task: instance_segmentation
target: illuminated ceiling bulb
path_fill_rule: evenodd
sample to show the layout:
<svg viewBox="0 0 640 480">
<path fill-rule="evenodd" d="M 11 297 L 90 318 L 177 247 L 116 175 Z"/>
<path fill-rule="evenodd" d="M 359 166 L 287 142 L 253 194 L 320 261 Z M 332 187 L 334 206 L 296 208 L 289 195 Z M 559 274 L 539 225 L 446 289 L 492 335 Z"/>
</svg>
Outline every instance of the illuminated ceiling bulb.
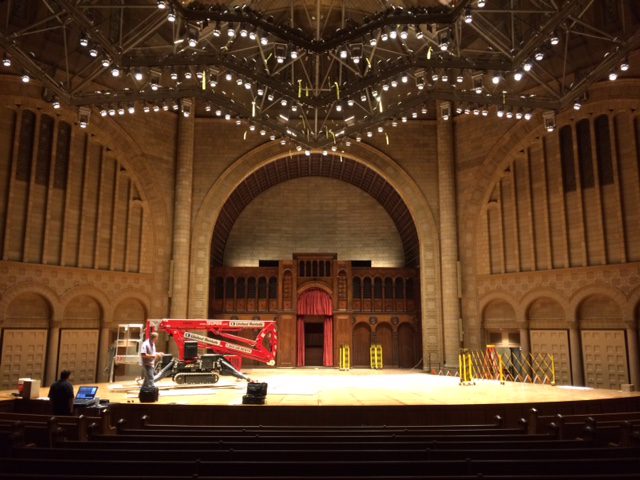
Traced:
<svg viewBox="0 0 640 480">
<path fill-rule="evenodd" d="M 132 104 L 128 106 L 128 113 L 130 114 L 134 114 L 135 112 L 135 105 Z"/>
<path fill-rule="evenodd" d="M 79 40 L 79 43 L 81 47 L 85 47 L 86 48 L 89 44 L 89 40 L 88 36 L 84 33 L 82 33 Z"/>
<path fill-rule="evenodd" d="M 174 10 L 172 9 L 170 9 L 167 14 L 167 20 L 172 23 L 176 21 L 176 14 Z"/>
<path fill-rule="evenodd" d="M 121 107 L 118 107 L 117 111 L 118 115 L 122 115 L 121 116 L 125 114 L 126 112 L 124 107 L 120 106 Z"/>
<path fill-rule="evenodd" d="M 269 137 L 269 138 L 271 141 L 275 141 L 276 140 L 276 136 L 273 134 L 272 133 Z"/>
<path fill-rule="evenodd" d="M 54 99 L 52 102 L 52 107 L 55 109 L 59 109 L 61 108 L 61 104 L 59 100 L 58 99 Z"/>
<path fill-rule="evenodd" d="M 264 89 L 262 88 L 258 88 L 256 92 L 258 96 L 263 96 L 264 94 Z"/>
<path fill-rule="evenodd" d="M 231 119 L 231 115 L 228 113 L 227 113 L 224 115 L 224 119 L 228 121 Z"/>
<path fill-rule="evenodd" d="M 509 119 L 513 118 L 514 115 L 512 111 L 511 110 L 507 110 L 506 113 L 506 117 Z"/>
<path fill-rule="evenodd" d="M 140 81 L 143 80 L 144 75 L 143 75 L 142 71 L 138 70 L 134 72 L 134 77 L 136 81 Z"/>
<path fill-rule="evenodd" d="M 408 80 L 409 78 L 407 74 L 403 74 L 401 77 L 401 82 L 404 83 L 408 83 Z"/>
<path fill-rule="evenodd" d="M 339 103 L 337 103 L 335 108 L 337 109 L 335 110 L 339 112 L 342 111 L 342 105 Z"/>
<path fill-rule="evenodd" d="M 573 109 L 577 111 L 579 111 L 581 109 L 582 105 L 580 101 L 578 100 L 576 100 L 573 105 Z"/>
<path fill-rule="evenodd" d="M 156 4 L 158 9 L 166 9 L 167 5 L 167 4 L 166 0 L 157 0 Z"/>
<path fill-rule="evenodd" d="M 416 78 L 416 85 L 418 89 L 419 90 L 423 90 L 425 85 L 425 81 L 423 77 L 418 77 L 420 78 Z"/>
<path fill-rule="evenodd" d="M 259 132 L 259 133 L 261 136 L 265 136 L 266 134 L 266 130 L 262 129 Z"/>
<path fill-rule="evenodd" d="M 481 110 L 481 114 L 483 117 L 487 117 L 489 112 L 488 113 L 488 109 L 485 107 L 484 106 Z"/>
<path fill-rule="evenodd" d="M 343 46 L 339 48 L 339 57 L 342 59 L 346 59 L 348 56 L 348 51 L 346 47 L 347 46 Z"/>
<path fill-rule="evenodd" d="M 196 47 L 198 42 L 196 38 L 192 36 L 190 36 L 187 40 L 189 47 L 194 48 Z"/>
<path fill-rule="evenodd" d="M 394 40 L 398 37 L 398 33 L 396 29 L 394 27 L 389 33 L 389 38 Z"/>
<path fill-rule="evenodd" d="M 280 103 L 282 107 L 286 107 L 288 102 L 287 103 L 287 99 L 283 98 L 284 99 L 281 99 Z"/>
<path fill-rule="evenodd" d="M 282 145 L 286 145 L 286 138 L 285 140 L 284 138 L 280 140 L 280 144 Z M 275 135 L 273 139 L 275 140 Z"/>
<path fill-rule="evenodd" d="M 255 125 L 251 124 L 250 126 L 249 124 L 249 130 L 251 131 L 255 131 L 256 128 Z"/>
<path fill-rule="evenodd" d="M 456 82 L 459 83 L 463 83 L 464 80 L 464 76 L 461 74 L 460 74 L 456 76 Z"/>
<path fill-rule="evenodd" d="M 385 31 L 381 33 L 380 37 L 381 41 L 386 42 L 389 38 L 389 34 Z"/>
<path fill-rule="evenodd" d="M 537 61 L 542 61 L 544 58 L 544 53 L 541 51 L 539 51 L 534 54 L 534 59 Z"/>
<path fill-rule="evenodd" d="M 521 81 L 523 77 L 523 73 L 520 71 L 515 71 L 513 74 L 513 79 L 516 81 Z"/>
<path fill-rule="evenodd" d="M 477 0 L 476 5 L 479 8 L 484 8 L 486 4 L 486 1 L 484 0 Z"/>
<path fill-rule="evenodd" d="M 524 119 L 528 121 L 531 120 L 532 116 L 532 113 L 530 112 L 525 112 L 524 115 Z"/>
<path fill-rule="evenodd" d="M 215 114 L 217 117 L 221 117 L 222 115 L 222 111 L 220 109 L 216 109 Z"/>
<path fill-rule="evenodd" d="M 439 77 L 438 73 L 437 72 L 433 72 L 431 77 L 433 82 L 434 82 L 438 81 Z"/>
<path fill-rule="evenodd" d="M 241 126 L 242 122 L 241 119 L 237 118 L 239 119 L 236 119 L 235 124 L 237 126 Z"/>
<path fill-rule="evenodd" d="M 150 106 L 145 104 L 143 107 L 143 112 L 145 113 L 149 113 L 150 111 Z"/>
<path fill-rule="evenodd" d="M 274 99 L 274 98 L 273 94 L 269 93 L 267 96 L 268 101 L 273 101 Z"/>
<path fill-rule="evenodd" d="M 291 107 L 291 111 L 293 112 L 297 112 L 298 107 L 297 106 L 295 103 L 292 103 Z"/>
<path fill-rule="evenodd" d="M 246 82 L 244 85 L 244 86 L 246 90 L 250 90 L 252 87 L 252 86 L 250 82 Z"/>
<path fill-rule="evenodd" d="M 517 111 L 515 114 L 515 118 L 518 120 L 522 119 L 523 117 L 523 113 L 521 111 Z"/>
<path fill-rule="evenodd" d="M 249 33 L 246 27 L 247 26 L 245 26 L 241 24 L 239 32 L 240 37 L 245 38 L 247 38 Z"/>
<path fill-rule="evenodd" d="M 418 112 L 412 112 L 411 116 L 415 119 L 418 118 Z"/>
<path fill-rule="evenodd" d="M 241 78 L 237 78 L 236 81 L 236 83 L 238 86 L 242 86 L 244 82 L 243 81 Z"/>
<path fill-rule="evenodd" d="M 377 39 L 374 37 L 373 37 L 369 39 L 369 44 L 371 47 L 375 47 L 377 44 Z"/>
<path fill-rule="evenodd" d="M 106 108 L 101 108 L 99 113 L 100 113 L 101 118 L 102 117 L 106 117 L 108 114 L 108 112 Z"/>
<path fill-rule="evenodd" d="M 553 32 L 549 40 L 551 45 L 554 46 L 558 45 L 560 41 L 560 39 L 557 33 L 555 32 Z"/>
<path fill-rule="evenodd" d="M 363 93 L 360 98 L 360 99 L 362 102 L 366 102 L 367 98 L 366 94 Z"/>
<path fill-rule="evenodd" d="M 349 147 L 351 146 L 351 142 L 350 140 L 346 140 L 345 142 L 345 146 Z"/>
<path fill-rule="evenodd" d="M 624 59 L 622 63 L 620 65 L 620 70 L 624 72 L 625 72 L 629 70 L 630 66 L 628 59 Z"/>
<path fill-rule="evenodd" d="M 333 145 L 332 144 L 331 149 L 334 153 L 335 152 L 337 151 L 337 146 Z"/>
<path fill-rule="evenodd" d="M 230 81 L 233 79 L 232 73 L 231 72 L 227 72 L 225 75 L 225 80 Z"/>
<path fill-rule="evenodd" d="M 222 32 L 221 31 L 220 24 L 218 20 L 215 25 L 212 31 L 212 35 L 215 37 L 220 37 Z"/>
<path fill-rule="evenodd" d="M 11 67 L 12 63 L 11 59 L 6 54 L 3 56 L 2 65 L 7 68 Z"/>
<path fill-rule="evenodd" d="M 115 107 L 111 106 L 110 106 L 108 110 L 108 115 L 111 116 L 115 116 L 116 112 L 116 111 Z"/>
<path fill-rule="evenodd" d="M 298 58 L 298 54 L 297 50 L 293 49 L 291 49 L 290 54 L 290 58 L 295 60 L 296 59 Z"/>
<path fill-rule="evenodd" d="M 328 154 L 328 152 L 326 149 L 322 151 L 322 155 L 325 156 L 329 155 Z"/>
<path fill-rule="evenodd" d="M 205 106 L 205 111 L 207 112 L 211 112 L 212 108 L 211 104 L 208 104 L 208 102 Z"/>
<path fill-rule="evenodd" d="M 503 77 L 499 74 L 497 73 L 493 75 L 491 80 L 492 82 L 492 84 L 497 85 L 501 82 L 502 78 Z"/>
<path fill-rule="evenodd" d="M 391 82 L 391 86 L 392 88 L 396 88 L 398 85 L 398 81 L 394 79 Z"/>
<path fill-rule="evenodd" d="M 111 64 L 111 62 L 109 58 L 108 57 L 104 57 L 101 61 L 101 63 L 104 68 L 108 68 Z"/>
<path fill-rule="evenodd" d="M 400 37 L 402 40 L 406 40 L 408 37 L 408 27 L 405 25 L 402 29 L 400 33 Z"/>
<path fill-rule="evenodd" d="M 407 123 L 408 120 L 407 116 L 402 116 L 401 118 L 401 122 L 403 123 Z"/>
<path fill-rule="evenodd" d="M 164 102 L 163 102 L 162 106 L 162 110 L 166 112 L 167 111 L 169 110 L 169 105 Z"/>
<path fill-rule="evenodd" d="M 233 24 L 230 23 L 228 26 L 227 31 L 227 36 L 230 38 L 234 38 L 236 34 Z"/>
<path fill-rule="evenodd" d="M 448 75 L 445 71 L 441 76 L 440 79 L 441 81 L 446 83 L 449 80 Z"/>
<path fill-rule="evenodd" d="M 465 23 L 469 24 L 473 22 L 473 18 L 472 11 L 470 7 L 466 7 L 465 9 L 463 18 Z"/>
<path fill-rule="evenodd" d="M 304 156 L 309 156 L 311 155 L 311 151 L 309 149 L 305 149 L 304 154 L 306 155 Z"/>
<path fill-rule="evenodd" d="M 505 113 L 502 107 L 498 107 L 497 111 L 496 112 L 497 117 L 501 118 L 504 117 L 504 113 Z"/>
<path fill-rule="evenodd" d="M 356 138 L 356 142 L 361 142 L 362 138 L 360 135 L 357 135 Z"/>
<path fill-rule="evenodd" d="M 192 79 L 192 75 L 191 71 L 188 70 L 184 72 L 184 77 L 186 80 L 190 80 Z"/>
<path fill-rule="evenodd" d="M 421 110 L 421 114 L 426 115 L 428 113 L 428 109 L 426 107 L 422 107 Z"/>
<path fill-rule="evenodd" d="M 99 53 L 97 49 L 98 48 L 91 48 L 89 51 L 89 55 L 93 58 L 97 58 Z"/>
<path fill-rule="evenodd" d="M 617 71 L 614 70 L 609 73 L 608 78 L 610 81 L 614 81 L 617 80 L 618 76 L 618 75 Z"/>
<path fill-rule="evenodd" d="M 264 33 L 260 35 L 260 43 L 262 46 L 266 46 L 268 43 L 268 37 L 266 33 Z"/>
<path fill-rule="evenodd" d="M 383 91 L 388 91 L 390 87 L 389 88 L 389 84 L 385 83 L 382 86 Z"/>
<path fill-rule="evenodd" d="M 121 72 L 120 73 L 120 69 L 117 67 L 113 67 L 111 70 L 111 74 L 115 79 L 115 77 L 119 77 Z"/>
<path fill-rule="evenodd" d="M 257 35 L 255 31 L 250 31 L 249 34 L 249 39 L 253 41 L 255 41 L 257 37 Z"/>
<path fill-rule="evenodd" d="M 523 64 L 523 69 L 525 72 L 529 72 L 532 68 L 532 63 L 528 61 Z"/>
<path fill-rule="evenodd" d="M 378 126 L 377 129 L 378 133 L 383 133 L 384 131 L 384 130 L 383 126 Z"/>
<path fill-rule="evenodd" d="M 474 116 L 479 116 L 480 114 L 480 109 L 476 107 L 477 108 L 474 108 L 472 112 Z"/>
<path fill-rule="evenodd" d="M 469 115 L 471 112 L 471 110 L 469 106 L 466 106 L 464 109 L 464 113 L 465 115 Z"/>
<path fill-rule="evenodd" d="M 172 110 L 177 111 L 179 108 L 178 102 L 174 101 L 171 106 Z"/>
<path fill-rule="evenodd" d="M 158 112 L 160 111 L 160 106 L 156 104 L 156 105 L 153 106 L 153 111 L 157 113 Z"/>
<path fill-rule="evenodd" d="M 393 118 L 391 122 L 391 126 L 394 127 L 394 128 L 398 126 L 398 122 L 397 119 Z"/>
<path fill-rule="evenodd" d="M 366 133 L 367 137 L 371 138 L 373 136 L 373 132 L 371 131 L 367 131 Z"/>
<path fill-rule="evenodd" d="M 296 145 L 296 151 L 300 152 L 301 150 L 302 152 L 302 146 L 300 145 Z"/>
</svg>

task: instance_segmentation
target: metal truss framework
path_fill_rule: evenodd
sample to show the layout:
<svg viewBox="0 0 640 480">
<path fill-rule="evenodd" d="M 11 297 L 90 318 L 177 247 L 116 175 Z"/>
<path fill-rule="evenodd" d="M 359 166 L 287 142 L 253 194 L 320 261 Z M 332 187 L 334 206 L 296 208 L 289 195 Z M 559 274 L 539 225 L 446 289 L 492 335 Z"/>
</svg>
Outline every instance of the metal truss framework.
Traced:
<svg viewBox="0 0 640 480">
<path fill-rule="evenodd" d="M 631 19 L 625 0 L 602 2 L 591 0 L 461 0 L 445 6 L 430 1 L 425 7 L 383 7 L 375 1 L 365 16 L 361 0 L 351 8 L 348 1 L 327 0 L 290 1 L 287 8 L 270 11 L 273 2 L 256 0 L 249 5 L 212 5 L 190 2 L 144 0 L 115 2 L 104 0 L 11 0 L 0 3 L 0 46 L 11 59 L 17 74 L 23 70 L 43 83 L 48 97 L 79 107 L 94 106 L 104 115 L 128 107 L 149 109 L 177 109 L 180 101 L 184 114 L 222 115 L 263 134 L 292 141 L 299 146 L 335 149 L 347 142 L 425 114 L 440 102 L 450 102 L 452 109 L 486 115 L 491 105 L 501 112 L 530 114 L 536 110 L 561 110 L 584 96 L 590 85 L 618 68 L 630 52 L 640 45 L 637 20 Z M 613 18 L 602 19 L 603 14 L 613 15 L 616 28 L 604 28 Z"/>
</svg>

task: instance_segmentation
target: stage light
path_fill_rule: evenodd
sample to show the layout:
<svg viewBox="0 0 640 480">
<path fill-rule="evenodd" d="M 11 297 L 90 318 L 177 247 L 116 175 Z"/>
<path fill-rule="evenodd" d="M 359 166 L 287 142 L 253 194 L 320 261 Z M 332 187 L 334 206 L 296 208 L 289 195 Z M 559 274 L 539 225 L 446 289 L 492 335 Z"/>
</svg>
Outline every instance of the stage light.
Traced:
<svg viewBox="0 0 640 480">
<path fill-rule="evenodd" d="M 363 93 L 360 98 L 360 99 L 362 102 L 366 102 L 367 101 L 367 97 L 365 93 Z"/>
<path fill-rule="evenodd" d="M 283 98 L 282 98 L 280 102 L 280 103 L 282 107 L 286 107 L 288 102 L 287 103 L 287 99 Z"/>
<path fill-rule="evenodd" d="M 127 110 L 129 114 L 134 114 L 135 112 L 135 105 L 133 104 L 129 104 L 128 109 L 129 110 Z"/>
<path fill-rule="evenodd" d="M 80 128 L 87 128 L 89 124 L 91 111 L 89 107 L 85 106 L 81 106 L 78 110 L 78 120 Z"/>
<path fill-rule="evenodd" d="M 156 4 L 158 9 L 166 9 L 167 5 L 167 4 L 166 0 L 157 0 Z"/>
<path fill-rule="evenodd" d="M 337 150 L 337 146 L 333 145 L 331 147 L 332 152 L 336 152 Z"/>
<path fill-rule="evenodd" d="M 577 111 L 579 111 L 581 109 L 582 105 L 580 101 L 578 100 L 576 100 L 573 105 L 573 109 Z"/>
<path fill-rule="evenodd" d="M 215 114 L 217 117 L 221 117 L 222 115 L 222 111 L 220 109 L 216 109 Z"/>
<path fill-rule="evenodd" d="M 220 23 L 221 22 L 217 21 L 212 31 L 212 36 L 216 37 L 216 38 L 221 36 L 221 32 Z"/>
<path fill-rule="evenodd" d="M 242 86 L 244 82 L 243 81 L 241 78 L 237 78 L 236 81 L 236 85 L 238 86 Z"/>
<path fill-rule="evenodd" d="M 125 108 L 123 106 L 119 106 L 117 109 L 117 111 L 118 115 L 122 116 L 123 115 L 126 113 Z"/>
<path fill-rule="evenodd" d="M 356 142 L 361 142 L 362 138 L 361 135 L 358 134 L 356 137 Z"/>
<path fill-rule="evenodd" d="M 389 33 L 389 38 L 393 40 L 394 40 L 398 37 L 398 33 L 396 29 L 397 28 L 392 28 Z"/>
<path fill-rule="evenodd" d="M 335 110 L 339 112 L 342 111 L 342 105 L 339 103 L 337 103 L 335 108 L 337 109 Z"/>
<path fill-rule="evenodd" d="M 79 43 L 81 47 L 88 47 L 89 43 L 89 39 L 87 35 L 83 32 L 80 36 Z"/>
<path fill-rule="evenodd" d="M 52 107 L 55 109 L 59 109 L 61 108 L 61 104 L 59 100 L 56 98 L 54 98 L 51 103 Z"/>
<path fill-rule="evenodd" d="M 103 57 L 101 61 L 102 67 L 107 68 L 111 65 L 111 60 L 107 57 Z"/>
<path fill-rule="evenodd" d="M 196 32 L 192 31 L 187 33 L 187 42 L 189 46 L 189 47 L 194 48 L 197 46 L 198 40 L 197 35 L 196 37 Z"/>
<path fill-rule="evenodd" d="M 291 106 L 291 111 L 293 112 L 297 112 L 298 107 L 297 106 L 295 103 L 292 103 Z"/>
<path fill-rule="evenodd" d="M 11 67 L 12 63 L 11 58 L 6 54 L 3 55 L 2 65 L 7 68 Z"/>
<path fill-rule="evenodd" d="M 560 41 L 560 39 L 557 33 L 555 32 L 553 32 L 549 40 L 551 45 L 554 46 L 558 45 Z"/>
<path fill-rule="evenodd" d="M 525 72 L 529 72 L 532 68 L 532 63 L 529 61 L 528 61 L 523 64 L 523 69 Z"/>
<path fill-rule="evenodd" d="M 347 105 L 350 107 L 354 106 L 355 102 L 354 100 L 350 98 L 349 100 L 348 98 Z"/>
<path fill-rule="evenodd" d="M 484 89 L 483 77 L 483 73 L 478 73 L 473 75 L 472 74 L 473 90 L 474 90 L 476 94 L 481 94 Z"/>
<path fill-rule="evenodd" d="M 89 55 L 93 58 L 97 58 L 99 53 L 97 48 L 91 48 L 89 51 Z"/>
<path fill-rule="evenodd" d="M 444 51 L 448 51 L 448 50 L 450 46 L 450 37 L 448 29 L 447 31 L 443 31 L 438 34 L 438 39 L 439 49 L 444 52 Z"/>
<path fill-rule="evenodd" d="M 610 81 L 614 81 L 617 80 L 618 76 L 618 75 L 617 71 L 614 70 L 609 73 L 608 78 Z"/>
<path fill-rule="evenodd" d="M 504 117 L 505 112 L 502 106 L 498 106 L 496 112 L 497 117 L 501 118 Z"/>
<path fill-rule="evenodd" d="M 491 80 L 493 85 L 497 85 L 501 82 L 502 78 L 502 75 L 498 73 L 497 73 L 493 75 Z"/>
<path fill-rule="evenodd" d="M 181 110 L 184 117 L 186 118 L 190 117 L 192 112 L 193 102 L 190 98 L 185 98 L 181 100 Z"/>
<path fill-rule="evenodd" d="M 174 100 L 171 105 L 172 110 L 174 111 L 178 111 L 179 109 L 179 104 Z"/>
<path fill-rule="evenodd" d="M 114 116 L 116 115 L 116 111 L 115 106 L 111 105 L 108 110 L 108 115 L 113 117 Z"/>
<path fill-rule="evenodd" d="M 515 118 L 518 120 L 522 119 L 523 115 L 524 114 L 520 111 L 516 111 L 515 114 Z"/>
<path fill-rule="evenodd" d="M 106 117 L 108 114 L 108 112 L 106 108 L 102 107 L 99 112 L 101 117 Z"/>
<path fill-rule="evenodd" d="M 306 155 L 304 156 L 309 156 L 311 155 L 311 151 L 309 149 L 305 149 L 304 154 Z"/>
<path fill-rule="evenodd" d="M 417 78 L 416 79 L 416 85 L 418 89 L 419 90 L 423 90 L 425 85 L 425 81 L 424 77 L 419 77 Z"/>
<path fill-rule="evenodd" d="M 396 118 L 393 118 L 391 122 L 391 126 L 395 128 L 396 127 L 398 126 L 398 122 Z"/>
<path fill-rule="evenodd" d="M 484 0 L 477 0 L 477 2 L 476 4 L 478 8 L 484 8 L 486 4 L 486 1 Z"/>
<path fill-rule="evenodd" d="M 506 118 L 510 119 L 513 118 L 513 112 L 510 107 L 509 109 L 506 110 Z"/>
<path fill-rule="evenodd" d="M 427 108 L 423 106 L 421 109 L 421 114 L 426 115 L 428 113 L 428 109 Z"/>
<path fill-rule="evenodd" d="M 450 102 L 442 102 L 440 105 L 440 115 L 442 119 L 442 120 L 447 121 L 451 118 L 451 106 Z"/>
<path fill-rule="evenodd" d="M 270 102 L 274 100 L 274 95 L 271 93 L 270 92 L 267 96 L 267 100 L 270 101 Z"/>
<path fill-rule="evenodd" d="M 172 7 L 167 14 L 167 20 L 172 23 L 176 21 L 176 14 Z"/>
<path fill-rule="evenodd" d="M 156 104 L 154 105 L 153 106 L 153 111 L 157 113 L 158 112 L 160 111 L 160 106 Z"/>
<path fill-rule="evenodd" d="M 353 64 L 359 64 L 361 59 L 363 56 L 363 44 L 359 43 L 361 44 L 354 44 L 350 45 L 350 49 L 352 61 L 355 63 Z"/>
<path fill-rule="evenodd" d="M 230 38 L 234 38 L 236 34 L 234 27 L 232 23 L 229 23 L 228 25 L 227 32 L 227 36 Z"/>
<path fill-rule="evenodd" d="M 328 152 L 326 149 L 322 151 L 322 155 L 325 156 L 329 155 L 328 154 Z"/>
<path fill-rule="evenodd" d="M 348 52 L 347 47 L 343 45 L 344 46 L 339 47 L 339 51 L 338 49 L 339 54 L 339 58 L 344 59 L 346 59 L 348 56 Z"/>
<path fill-rule="evenodd" d="M 484 117 L 487 117 L 489 112 L 487 108 L 486 107 L 482 107 L 481 111 L 481 115 Z"/>
<path fill-rule="evenodd" d="M 119 68 L 116 66 L 114 66 L 111 70 L 111 75 L 114 77 L 119 77 L 121 72 Z"/>
<path fill-rule="evenodd" d="M 389 89 L 389 84 L 385 83 L 382 86 L 382 90 L 384 91 L 388 91 Z"/>
<path fill-rule="evenodd" d="M 543 113 L 543 122 L 545 130 L 550 133 L 554 131 L 556 127 L 556 123 L 555 112 L 553 111 L 547 111 Z"/>
<path fill-rule="evenodd" d="M 520 82 L 523 77 L 523 73 L 520 71 L 515 71 L 513 74 L 513 79 L 518 82 L 519 80 Z"/>
<path fill-rule="evenodd" d="M 262 46 L 266 46 L 268 43 L 268 36 L 266 33 L 262 33 L 260 36 L 260 43 Z"/>
<path fill-rule="evenodd" d="M 260 87 L 259 87 L 256 92 L 258 96 L 263 96 L 264 94 L 264 89 Z"/>
<path fill-rule="evenodd" d="M 389 34 L 385 31 L 383 31 L 380 36 L 381 41 L 386 42 L 389 38 Z"/>
<path fill-rule="evenodd" d="M 397 88 L 398 84 L 398 81 L 396 79 L 392 79 L 390 84 L 392 88 Z"/>
<path fill-rule="evenodd" d="M 266 130 L 262 129 L 259 132 L 259 133 L 261 136 L 265 136 L 266 134 Z"/>
<path fill-rule="evenodd" d="M 291 48 L 290 53 L 290 58 L 294 60 L 298 58 L 298 51 L 293 48 Z"/>
<path fill-rule="evenodd" d="M 400 37 L 402 40 L 406 40 L 408 37 L 408 27 L 406 24 L 402 29 L 400 33 Z"/>
<path fill-rule="evenodd" d="M 624 72 L 628 71 L 630 67 L 630 65 L 628 59 L 625 58 L 621 64 L 620 65 L 620 70 Z"/>
<path fill-rule="evenodd" d="M 24 73 L 21 77 L 22 82 L 25 83 L 25 84 L 30 82 L 30 76 L 26 73 Z"/>
<path fill-rule="evenodd" d="M 274 45 L 274 55 L 278 64 L 283 64 L 286 58 L 287 52 L 287 48 L 286 44 L 278 43 Z"/>
<path fill-rule="evenodd" d="M 143 112 L 145 113 L 149 113 L 151 109 L 149 105 L 148 104 L 144 104 L 143 108 Z"/>
<path fill-rule="evenodd" d="M 352 146 L 351 145 L 351 141 L 350 140 L 346 140 L 345 142 L 345 146 L 348 147 Z"/>
<path fill-rule="evenodd" d="M 169 110 L 169 106 L 164 100 L 162 103 L 162 110 L 166 112 Z"/>
<path fill-rule="evenodd" d="M 531 112 L 525 112 L 524 115 L 524 119 L 528 121 L 531 120 L 532 116 L 533 116 Z"/>
<path fill-rule="evenodd" d="M 408 120 L 407 116 L 402 116 L 401 118 L 401 122 L 403 123 L 407 123 Z"/>
<path fill-rule="evenodd" d="M 367 131 L 366 134 L 368 138 L 374 137 L 373 136 L 373 132 L 371 131 Z"/>
<path fill-rule="evenodd" d="M 534 59 L 537 61 L 542 61 L 544 58 L 544 53 L 541 51 L 539 51 L 534 54 Z"/>
<path fill-rule="evenodd" d="M 229 72 L 226 72 L 225 76 L 225 80 L 228 81 L 232 81 L 233 77 L 232 73 L 228 71 Z"/>
<path fill-rule="evenodd" d="M 134 73 L 134 79 L 137 81 L 142 81 L 144 77 L 144 75 L 142 71 L 140 70 L 136 70 Z"/>
<path fill-rule="evenodd" d="M 149 73 L 149 82 L 152 90 L 157 91 L 160 86 L 162 72 L 160 70 L 156 69 L 152 69 Z"/>
<path fill-rule="evenodd" d="M 443 71 L 443 72 L 440 77 L 441 82 L 447 83 L 449 79 L 446 71 Z"/>
<path fill-rule="evenodd" d="M 417 24 L 416 26 L 415 24 L 415 31 L 416 39 L 423 39 L 424 35 L 424 34 L 421 29 L 421 26 Z"/>
<path fill-rule="evenodd" d="M 231 115 L 228 113 L 227 112 L 224 116 L 224 119 L 228 121 L 231 120 Z"/>
<path fill-rule="evenodd" d="M 466 7 L 464 13 L 464 22 L 468 24 L 472 23 L 473 22 L 473 18 L 472 11 L 470 7 Z"/>
<path fill-rule="evenodd" d="M 240 26 L 239 33 L 240 37 L 245 38 L 249 37 L 248 36 L 248 30 L 246 26 L 247 25 L 241 24 Z"/>
<path fill-rule="evenodd" d="M 375 47 L 377 44 L 377 38 L 373 37 L 372 36 L 369 40 L 369 44 L 371 47 Z"/>
</svg>

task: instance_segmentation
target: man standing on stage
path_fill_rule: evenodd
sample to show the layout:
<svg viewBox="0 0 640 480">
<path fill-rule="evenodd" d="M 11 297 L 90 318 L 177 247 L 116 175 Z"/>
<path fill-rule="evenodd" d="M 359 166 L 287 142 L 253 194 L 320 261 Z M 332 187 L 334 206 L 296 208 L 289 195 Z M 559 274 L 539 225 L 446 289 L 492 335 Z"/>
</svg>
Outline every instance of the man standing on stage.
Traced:
<svg viewBox="0 0 640 480">
<path fill-rule="evenodd" d="M 156 344 L 158 336 L 158 332 L 152 332 L 149 337 L 143 342 L 140 353 L 143 370 L 143 387 L 154 387 L 155 365 L 156 360 L 163 356 L 163 352 L 156 352 Z"/>
<path fill-rule="evenodd" d="M 58 381 L 54 382 L 50 387 L 49 394 L 48 394 L 52 407 L 52 411 L 53 415 L 72 415 L 73 410 L 74 394 L 73 387 L 70 381 L 71 371 L 67 370 L 63 370 Z"/>
</svg>

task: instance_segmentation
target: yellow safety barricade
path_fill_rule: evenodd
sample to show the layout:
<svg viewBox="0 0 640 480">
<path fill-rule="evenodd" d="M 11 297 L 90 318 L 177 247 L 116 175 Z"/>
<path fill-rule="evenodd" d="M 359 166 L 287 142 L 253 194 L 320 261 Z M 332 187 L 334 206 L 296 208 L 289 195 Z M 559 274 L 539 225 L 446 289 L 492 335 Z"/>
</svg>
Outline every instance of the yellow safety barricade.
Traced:
<svg viewBox="0 0 640 480">
<path fill-rule="evenodd" d="M 539 352 L 514 354 L 508 352 L 499 354 L 495 345 L 487 345 L 486 351 L 474 351 L 463 349 L 459 355 L 460 384 L 469 383 L 477 379 L 498 380 L 503 385 L 506 381 L 528 383 L 539 383 L 555 385 L 556 381 L 555 363 L 553 355 Z"/>
<path fill-rule="evenodd" d="M 383 369 L 383 358 L 382 345 L 378 344 L 372 344 L 370 347 L 370 367 L 373 369 Z"/>
<path fill-rule="evenodd" d="M 339 349 L 339 370 L 350 370 L 351 363 L 350 356 L 350 345 L 341 345 Z"/>
<path fill-rule="evenodd" d="M 459 354 L 459 367 L 460 385 L 466 385 L 475 384 L 473 370 L 473 361 L 472 354 L 465 349 L 463 349 Z"/>
</svg>

